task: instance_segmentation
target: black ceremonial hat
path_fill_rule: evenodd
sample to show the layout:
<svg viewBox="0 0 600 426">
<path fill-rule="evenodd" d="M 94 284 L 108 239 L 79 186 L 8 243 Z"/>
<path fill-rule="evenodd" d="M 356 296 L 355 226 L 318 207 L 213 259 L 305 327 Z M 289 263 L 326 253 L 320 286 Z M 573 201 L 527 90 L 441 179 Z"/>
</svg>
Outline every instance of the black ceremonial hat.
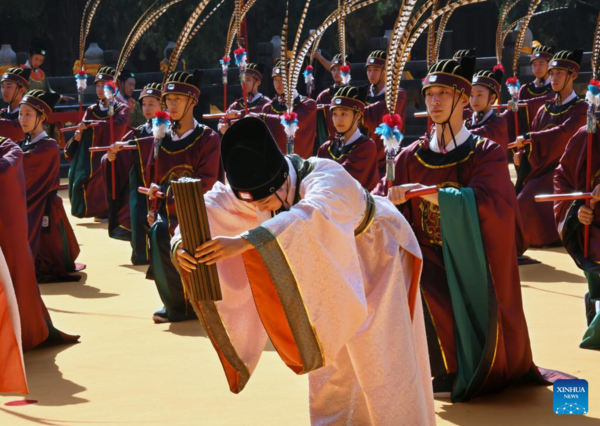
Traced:
<svg viewBox="0 0 600 426">
<path fill-rule="evenodd" d="M 227 179 L 237 198 L 244 201 L 258 201 L 266 198 L 275 193 L 285 182 L 289 173 L 289 166 L 267 126 L 263 121 L 255 117 L 248 117 L 235 122 L 224 134 L 221 144 L 221 156 Z"/>
</svg>

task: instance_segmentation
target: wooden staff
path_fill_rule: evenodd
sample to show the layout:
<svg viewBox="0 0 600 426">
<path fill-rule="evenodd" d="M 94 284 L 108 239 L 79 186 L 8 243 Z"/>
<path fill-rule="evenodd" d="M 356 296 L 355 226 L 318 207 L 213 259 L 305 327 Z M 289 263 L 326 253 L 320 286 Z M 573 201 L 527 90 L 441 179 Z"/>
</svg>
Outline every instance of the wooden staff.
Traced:
<svg viewBox="0 0 600 426">
<path fill-rule="evenodd" d="M 434 194 L 439 192 L 439 188 L 436 184 L 435 186 L 427 186 L 422 188 L 410 190 L 405 193 L 405 199 L 408 200 L 413 198 L 422 197 L 428 195 Z"/>
<path fill-rule="evenodd" d="M 62 133 L 68 132 L 75 131 L 79 129 L 79 126 L 73 126 L 69 127 L 61 128 L 60 131 Z M 96 122 L 84 123 L 86 126 L 86 128 L 97 127 L 100 125 L 100 122 L 94 121 Z"/>
<path fill-rule="evenodd" d="M 150 195 L 150 189 L 145 187 L 138 187 L 138 192 L 148 196 Z M 154 195 L 155 197 L 163 199 L 165 198 L 165 194 L 163 192 L 159 191 L 158 191 L 154 193 Z"/>
<path fill-rule="evenodd" d="M 111 171 L 112 201 L 116 200 L 116 166 L 113 161 L 111 165 Z M 110 144 L 114 143 L 114 137 L 113 120 L 114 110 L 112 115 L 111 113 L 109 120 L 110 132 Z"/>
<path fill-rule="evenodd" d="M 100 146 L 98 147 L 91 147 L 89 148 L 89 152 L 105 152 L 111 150 L 112 146 Z M 137 145 L 122 145 L 119 149 L 119 151 L 135 150 L 137 149 Z"/>
<path fill-rule="evenodd" d="M 590 105 L 587 120 L 587 137 L 586 178 L 585 187 L 587 192 L 591 192 L 592 162 L 592 150 L 593 138 L 596 127 L 596 120 L 594 116 L 594 105 Z M 585 225 L 584 230 L 584 257 L 588 259 L 589 249 L 590 225 Z M 590 207 L 591 198 L 587 198 L 585 203 L 586 207 Z"/>
<path fill-rule="evenodd" d="M 508 149 L 517 149 L 518 147 L 516 142 L 511 142 L 513 143 L 509 143 L 507 146 Z M 526 140 L 522 143 L 525 145 L 529 145 L 533 142 L 530 140 Z"/>
<path fill-rule="evenodd" d="M 557 194 L 539 195 L 535 196 L 535 202 L 554 202 L 565 201 L 584 200 L 588 201 L 592 199 L 592 192 L 575 192 L 577 193 Z"/>
<path fill-rule="evenodd" d="M 409 190 L 405 194 L 405 200 L 409 201 L 408 200 L 419 197 L 425 197 L 423 196 L 434 194 L 439 192 L 439 186 L 435 185 L 433 186 L 426 186 L 422 188 Z"/>
</svg>

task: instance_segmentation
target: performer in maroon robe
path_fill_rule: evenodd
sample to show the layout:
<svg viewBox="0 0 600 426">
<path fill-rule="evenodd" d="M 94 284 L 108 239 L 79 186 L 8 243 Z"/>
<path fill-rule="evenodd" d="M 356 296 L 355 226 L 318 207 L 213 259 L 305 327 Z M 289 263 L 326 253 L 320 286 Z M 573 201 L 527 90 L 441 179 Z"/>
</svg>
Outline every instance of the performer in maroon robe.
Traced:
<svg viewBox="0 0 600 426">
<path fill-rule="evenodd" d="M 0 137 L 0 184 L 3 200 L 10 200 L 10 208 L 0 208 L 0 248 L 4 254 L 14 287 L 20 314 L 23 351 L 30 350 L 43 343 L 69 343 L 76 342 L 79 337 L 65 334 L 54 328 L 49 314 L 43 302 L 35 276 L 35 267 L 28 239 L 28 225 L 25 180 L 23 170 L 23 153 L 17 145 L 8 139 Z"/>
<path fill-rule="evenodd" d="M 493 72 L 487 71 L 480 71 L 474 75 L 472 83 L 472 90 L 470 99 L 470 103 L 472 114 L 466 121 L 465 125 L 472 134 L 491 140 L 500 144 L 506 154 L 509 141 L 506 121 L 504 117 L 498 115 L 492 107 L 500 97 L 501 86 L 503 74 L 502 69 L 498 67 Z"/>
<path fill-rule="evenodd" d="M 246 89 L 246 95 L 248 100 L 248 112 L 257 113 L 261 113 L 263 108 L 270 100 L 258 91 L 263 78 L 264 64 L 248 63 L 246 68 L 244 84 Z M 242 97 L 233 102 L 228 108 L 225 117 L 219 120 L 218 129 L 221 134 L 224 134 L 231 124 L 231 120 L 242 118 L 245 114 L 245 101 Z"/>
<path fill-rule="evenodd" d="M 95 146 L 109 146 L 115 141 L 121 139 L 128 129 L 130 111 L 129 107 L 114 100 L 110 101 L 105 96 L 105 86 L 113 84 L 115 69 L 108 67 L 103 67 L 98 72 L 95 79 L 96 93 L 99 99 L 97 103 L 87 108 L 79 127 L 72 139 L 67 142 L 64 150 L 66 159 L 71 162 L 69 173 L 69 197 L 71 201 L 71 214 L 76 217 L 93 217 L 97 219 L 106 218 L 108 214 L 107 196 L 111 196 L 110 188 L 106 188 L 103 180 L 101 162 L 103 153 L 90 153 L 89 148 Z M 88 127 L 89 122 L 98 123 L 97 127 Z M 110 117 L 112 112 L 112 136 L 111 134 Z"/>
<path fill-rule="evenodd" d="M 163 89 L 162 96 L 171 117 L 172 129 L 160 142 L 156 142 L 147 162 L 145 176 L 146 182 L 150 182 L 151 200 L 157 191 L 164 193 L 167 198 L 159 200 L 148 216 L 148 221 L 151 227 L 148 233 L 150 246 L 150 267 L 146 278 L 155 280 L 164 307 L 153 314 L 154 322 L 182 321 L 193 315 L 184 294 L 180 278 L 170 259 L 170 241 L 178 224 L 173 192 L 170 187 L 171 182 L 181 177 L 192 177 L 202 179 L 204 192 L 209 191 L 216 182 L 224 180 L 224 173 L 220 157 L 220 136 L 209 128 L 198 123 L 193 116 L 193 109 L 199 100 L 202 71 L 195 71 L 193 75 L 186 72 L 175 72 L 169 76 Z"/>
<path fill-rule="evenodd" d="M 152 83 L 145 86 L 138 98 L 146 123 L 131 130 L 124 135 L 121 142 L 116 142 L 112 145 L 112 149 L 102 158 L 102 169 L 105 186 L 109 192 L 108 197 L 108 233 L 111 238 L 128 241 L 132 241 L 134 231 L 140 238 L 139 242 L 145 241 L 143 245 L 147 245 L 146 238 L 148 232 L 139 229 L 133 230 L 132 218 L 132 210 L 136 210 L 133 215 L 145 224 L 147 215 L 146 197 L 137 191 L 138 186 L 147 186 L 141 179 L 141 159 L 145 162 L 153 145 L 152 126 L 152 120 L 156 111 L 161 109 L 162 84 Z M 112 167 L 115 167 L 115 185 L 116 199 L 112 200 Z M 138 145 L 137 152 L 119 149 L 125 145 Z M 131 207 L 131 197 L 135 200 L 143 201 L 139 206 Z M 140 263 L 146 263 L 148 257 L 141 255 Z M 138 254 L 147 252 L 140 247 Z M 137 257 L 135 247 L 132 259 Z M 130 182 L 133 178 L 135 183 Z"/>
<path fill-rule="evenodd" d="M 315 100 L 302 96 L 296 92 L 293 103 L 294 103 L 293 112 L 297 113 L 298 125 L 298 130 L 295 135 L 294 144 L 294 153 L 305 159 L 313 155 L 315 146 L 315 142 L 317 115 L 317 105 Z M 280 149 L 284 154 L 286 151 L 287 137 L 281 121 L 283 115 L 287 110 L 284 93 L 284 86 L 281 75 L 283 65 L 283 61 L 278 61 L 272 71 L 272 77 L 276 93 L 272 100 L 263 107 L 262 114 L 256 114 L 254 115 L 264 120 L 268 126 Z"/>
<path fill-rule="evenodd" d="M 521 134 L 530 130 L 532 122 L 539 108 L 544 105 L 546 101 L 551 101 L 554 97 L 554 92 L 552 89 L 548 72 L 549 64 L 553 56 L 553 48 L 545 46 L 535 47 L 530 57 L 531 68 L 534 75 L 534 81 L 525 84 L 520 88 L 518 96 L 518 101 L 527 103 L 527 107 L 520 108 L 518 113 L 519 117 L 519 129 Z M 517 135 L 515 125 L 515 116 L 513 112 L 509 110 L 505 110 L 502 115 L 506 119 L 508 127 L 508 136 L 510 141 L 516 140 Z"/>
<path fill-rule="evenodd" d="M 468 103 L 475 58 L 467 57 L 460 61 L 446 60 L 433 65 L 424 81 L 423 91 L 429 115 L 436 126 L 431 139 L 423 138 L 401 150 L 395 161 L 395 180 L 388 196 L 400 209 L 412 225 L 420 244 L 424 260 L 421 282 L 434 391 L 439 396 L 452 396 L 453 401 L 466 401 L 474 397 L 498 391 L 529 376 L 544 382 L 533 362 L 526 322 L 523 310 L 514 236 L 516 201 L 503 150 L 497 143 L 474 135 L 463 125 L 463 110 Z M 419 188 L 425 185 L 440 185 L 440 193 L 406 200 L 405 195 L 408 190 Z M 382 180 L 373 193 L 382 195 L 388 194 L 386 180 Z"/>
<path fill-rule="evenodd" d="M 360 99 L 358 88 L 350 86 L 339 88 L 329 105 L 336 130 L 335 136 L 319 147 L 317 157 L 331 159 L 342 165 L 347 172 L 358 181 L 369 191 L 373 190 L 378 182 L 379 173 L 377 167 L 377 148 L 374 142 L 360 132 L 359 125 L 363 116 L 365 105 Z"/>
<path fill-rule="evenodd" d="M 103 171 L 109 185 L 111 181 L 110 167 L 107 163 L 116 159 L 118 164 L 122 154 L 128 154 L 131 161 L 130 167 L 127 171 L 123 166 L 117 167 L 115 175 L 117 188 L 119 188 L 119 198 L 113 203 L 109 198 L 109 219 L 108 223 L 109 235 L 124 234 L 130 229 L 130 238 L 132 249 L 131 261 L 135 265 L 148 263 L 148 237 L 147 228 L 148 202 L 147 197 L 138 191 L 138 187 L 147 187 L 150 182 L 146 182 L 145 177 L 146 164 L 154 143 L 154 138 L 152 130 L 152 119 L 161 108 L 162 84 L 158 83 L 151 83 L 146 85 L 140 94 L 139 99 L 144 117 L 148 120 L 145 124 L 133 129 L 124 136 L 122 142 L 116 142 L 103 160 Z M 121 151 L 122 146 L 137 146 L 136 151 Z M 110 206 L 116 206 L 112 211 Z"/>
<path fill-rule="evenodd" d="M 376 50 L 369 55 L 365 64 L 368 78 L 370 84 L 367 90 L 365 113 L 363 123 L 365 130 L 365 135 L 373 139 L 377 146 L 378 152 L 378 166 L 380 178 L 385 175 L 385 150 L 381 138 L 375 136 L 375 130 L 382 122 L 384 114 L 399 114 L 403 124 L 400 130 L 403 134 L 405 130 L 406 100 L 406 91 L 401 88 L 399 89 L 395 111 L 387 111 L 385 100 L 386 81 L 385 74 L 385 65 L 387 57 L 387 52 L 382 50 Z"/>
<path fill-rule="evenodd" d="M 30 246 L 35 262 L 36 274 L 38 282 L 64 281 L 77 281 L 81 277 L 68 275 L 76 270 L 75 261 L 80 252 L 78 243 L 63 206 L 62 198 L 57 194 L 60 181 L 60 150 L 57 142 L 49 137 L 42 128 L 50 115 L 54 106 L 61 99 L 59 94 L 36 90 L 29 92 L 24 96 L 20 105 L 19 120 L 26 138 L 18 143 L 24 153 L 23 163 L 26 185 Z"/>
<path fill-rule="evenodd" d="M 588 328 L 579 347 L 590 349 L 600 349 L 600 316 L 594 302 L 600 301 L 600 209 L 596 207 L 600 196 L 600 125 L 595 122 L 595 131 L 592 135 L 592 158 L 588 158 L 587 150 L 588 138 L 587 126 L 582 127 L 570 140 L 554 174 L 554 192 L 558 194 L 580 192 L 587 192 L 586 183 L 587 164 L 591 161 L 591 177 L 590 182 L 592 191 L 595 197 L 591 202 L 590 207 L 586 207 L 584 200 L 576 200 L 562 201 L 554 203 L 555 221 L 562 243 L 577 265 L 584 273 L 588 281 L 589 292 L 586 296 L 586 312 L 588 319 Z M 589 225 L 589 248 L 588 256 L 584 256 L 584 225 Z"/>
<path fill-rule="evenodd" d="M 342 87 L 341 67 L 343 64 L 341 54 L 335 54 L 330 64 L 330 70 L 334 83 L 334 84 L 324 90 L 317 96 L 316 101 L 318 106 L 323 105 L 322 109 L 318 111 L 318 120 L 323 120 L 326 126 L 327 131 L 327 135 L 321 135 L 325 139 L 317 141 L 321 145 L 335 136 L 337 132 L 333 123 L 331 111 L 329 110 L 329 106 L 338 89 Z"/>
<path fill-rule="evenodd" d="M 539 110 L 532 124 L 532 132 L 518 137 L 516 141 L 520 151 L 514 155 L 515 166 L 518 166 L 518 175 L 516 185 L 517 196 L 520 210 L 525 248 L 551 245 L 559 242 L 559 236 L 555 228 L 553 211 L 551 203 L 538 203 L 534 200 L 535 195 L 552 193 L 554 172 L 570 138 L 586 122 L 587 104 L 583 99 L 579 98 L 573 90 L 573 82 L 577 78 L 582 51 L 571 52 L 563 51 L 556 54 L 550 64 L 550 75 L 553 89 L 556 94 L 555 100 L 547 103 Z M 532 144 L 524 145 L 525 140 L 530 140 Z"/>
<path fill-rule="evenodd" d="M 8 68 L 0 79 L 0 86 L 3 101 L 9 105 L 5 108 L 0 109 L 0 137 L 5 137 L 14 141 L 21 140 L 25 137 L 20 126 L 18 121 L 19 105 L 24 95 L 28 90 L 30 71 L 32 70 L 17 68 Z"/>
</svg>

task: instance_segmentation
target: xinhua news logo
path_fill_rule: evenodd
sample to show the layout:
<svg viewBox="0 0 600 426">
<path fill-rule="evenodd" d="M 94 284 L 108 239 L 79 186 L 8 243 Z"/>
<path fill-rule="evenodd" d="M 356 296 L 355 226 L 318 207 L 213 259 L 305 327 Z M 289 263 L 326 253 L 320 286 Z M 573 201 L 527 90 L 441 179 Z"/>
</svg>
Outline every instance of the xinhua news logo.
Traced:
<svg viewBox="0 0 600 426">
<path fill-rule="evenodd" d="M 588 382 L 585 380 L 576 379 L 572 380 L 556 380 L 553 387 L 554 391 L 553 396 L 553 405 L 555 414 L 573 415 L 580 415 L 587 414 L 589 410 L 588 399 Z"/>
</svg>

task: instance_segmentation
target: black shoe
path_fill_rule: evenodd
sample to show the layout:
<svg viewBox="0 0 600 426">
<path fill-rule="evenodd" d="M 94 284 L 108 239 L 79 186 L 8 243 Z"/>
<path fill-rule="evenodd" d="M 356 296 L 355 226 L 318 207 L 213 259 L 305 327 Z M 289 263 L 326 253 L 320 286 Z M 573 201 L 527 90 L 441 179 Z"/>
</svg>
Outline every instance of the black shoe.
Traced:
<svg viewBox="0 0 600 426">
<path fill-rule="evenodd" d="M 166 323 L 170 322 L 169 317 L 168 319 L 167 311 L 165 307 L 162 307 L 154 313 L 152 318 L 155 323 Z"/>
<path fill-rule="evenodd" d="M 178 322 L 185 321 L 191 319 L 198 319 L 195 313 L 190 307 L 187 313 L 177 310 L 173 310 L 169 311 L 164 307 L 162 307 L 153 314 L 153 319 L 155 323 L 163 323 Z"/>
<path fill-rule="evenodd" d="M 595 302 L 592 300 L 590 298 L 589 292 L 585 294 L 584 299 L 586 315 L 587 322 L 588 328 L 594 319 L 596 315 L 596 311 Z"/>
<path fill-rule="evenodd" d="M 453 373 L 449 373 L 433 378 L 432 382 L 434 395 L 434 398 L 450 398 L 455 380 L 457 374 Z"/>
</svg>

